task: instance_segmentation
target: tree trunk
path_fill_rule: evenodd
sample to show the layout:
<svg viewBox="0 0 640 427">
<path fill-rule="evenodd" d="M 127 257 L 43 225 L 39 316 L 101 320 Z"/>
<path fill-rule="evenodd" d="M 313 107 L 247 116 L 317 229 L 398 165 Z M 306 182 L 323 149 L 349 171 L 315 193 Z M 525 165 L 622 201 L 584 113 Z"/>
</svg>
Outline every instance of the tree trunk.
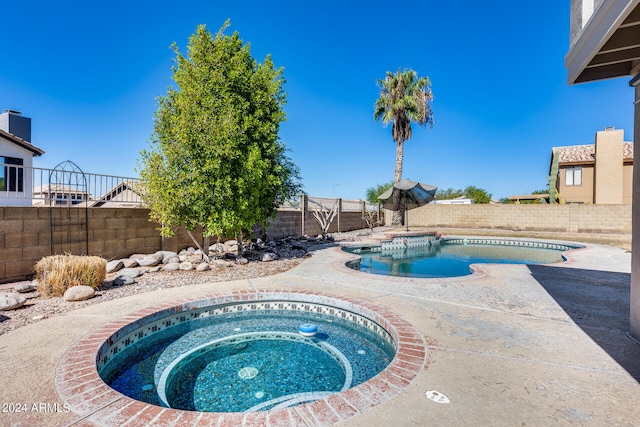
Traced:
<svg viewBox="0 0 640 427">
<path fill-rule="evenodd" d="M 202 257 L 204 261 L 208 263 L 210 260 L 208 255 L 209 247 L 209 237 L 204 237 L 203 240 L 203 245 L 200 245 L 200 244 L 191 232 L 192 231 L 186 230 L 188 235 L 192 240 L 196 246 L 202 253 Z"/>
<path fill-rule="evenodd" d="M 244 253 L 243 242 L 243 235 L 241 231 L 236 233 L 236 240 L 238 243 L 238 258 L 242 257 Z"/>
<path fill-rule="evenodd" d="M 403 160 L 403 140 L 398 140 L 396 148 L 395 170 L 394 177 L 394 185 L 398 184 L 402 178 Z M 392 226 L 399 226 L 403 224 L 403 213 L 400 206 L 400 191 L 396 189 L 393 193 L 393 205 Z"/>
</svg>

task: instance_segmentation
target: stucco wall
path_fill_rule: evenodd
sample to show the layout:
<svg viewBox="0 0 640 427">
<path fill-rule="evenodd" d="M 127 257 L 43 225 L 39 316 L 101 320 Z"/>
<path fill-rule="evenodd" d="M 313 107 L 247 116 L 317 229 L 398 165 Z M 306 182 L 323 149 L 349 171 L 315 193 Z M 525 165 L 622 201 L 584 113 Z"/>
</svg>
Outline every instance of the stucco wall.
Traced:
<svg viewBox="0 0 640 427">
<path fill-rule="evenodd" d="M 31 190 L 33 187 L 31 169 L 33 162 L 33 153 L 0 137 L 0 157 L 13 157 L 23 159 L 23 187 L 27 192 L 20 192 L 0 191 L 0 204 L 7 206 L 27 206 L 31 204 Z M 0 158 L 0 164 L 4 163 Z"/>
<path fill-rule="evenodd" d="M 572 166 L 561 166 L 559 170 L 559 180 L 560 184 L 558 189 L 560 198 L 566 203 L 593 203 L 594 185 L 594 176 L 595 168 L 592 166 L 582 166 L 582 184 L 567 186 L 566 183 L 566 168 Z"/>
</svg>

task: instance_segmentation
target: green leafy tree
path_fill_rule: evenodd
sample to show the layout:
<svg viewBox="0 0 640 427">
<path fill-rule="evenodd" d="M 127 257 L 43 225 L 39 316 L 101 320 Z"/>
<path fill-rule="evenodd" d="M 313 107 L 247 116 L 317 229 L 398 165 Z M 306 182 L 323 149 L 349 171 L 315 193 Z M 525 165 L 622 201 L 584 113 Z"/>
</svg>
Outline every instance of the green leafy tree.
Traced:
<svg viewBox="0 0 640 427">
<path fill-rule="evenodd" d="M 151 210 L 150 219 L 160 223 L 162 236 L 171 236 L 177 227 L 184 226 L 206 257 L 209 236 L 237 236 L 241 254 L 243 233 L 257 223 L 266 228 L 268 218 L 272 217 L 281 203 L 297 194 L 301 189 L 298 169 L 286 155 L 286 149 L 278 136 L 280 124 L 286 117 L 283 108 L 287 98 L 283 90 L 282 69 L 275 68 L 269 55 L 261 65 L 251 56 L 249 45 L 243 43 L 236 31 L 231 37 L 223 33 L 229 25 L 228 20 L 214 37 L 202 24 L 190 38 L 186 56 L 181 54 L 175 43 L 171 46 L 176 55 L 172 76 L 178 88 L 169 87 L 166 96 L 159 97 L 150 149 L 142 151 L 139 167 L 144 189 L 144 200 Z M 202 228 L 204 239 L 201 246 L 192 232 Z"/>
<path fill-rule="evenodd" d="M 485 204 L 491 202 L 491 194 L 486 192 L 486 190 L 473 186 L 468 186 L 463 190 L 465 196 L 473 201 L 473 203 L 480 204 Z"/>
<path fill-rule="evenodd" d="M 446 189 L 439 189 L 436 191 L 435 198 L 437 200 L 447 200 L 454 199 L 458 197 L 463 196 L 464 194 L 463 190 L 459 189 L 448 188 Z"/>
<path fill-rule="evenodd" d="M 378 197 L 393 186 L 393 182 L 390 182 L 382 184 L 378 184 L 374 186 L 367 189 L 366 192 L 366 200 L 370 203 L 379 203 L 380 201 Z"/>
<path fill-rule="evenodd" d="M 419 77 L 414 70 L 399 70 L 395 73 L 387 71 L 385 78 L 377 81 L 380 88 L 380 94 L 374 105 L 374 119 L 377 121 L 381 120 L 385 126 L 392 122 L 392 136 L 396 144 L 394 184 L 398 183 L 402 178 L 404 151 L 404 143 L 412 137 L 412 123 L 416 123 L 422 127 L 433 126 L 432 102 L 433 98 L 430 79 L 426 77 Z M 393 216 L 392 225 L 399 225 L 402 221 L 402 214 L 399 204 L 399 192 L 396 191 L 393 196 Z"/>
</svg>

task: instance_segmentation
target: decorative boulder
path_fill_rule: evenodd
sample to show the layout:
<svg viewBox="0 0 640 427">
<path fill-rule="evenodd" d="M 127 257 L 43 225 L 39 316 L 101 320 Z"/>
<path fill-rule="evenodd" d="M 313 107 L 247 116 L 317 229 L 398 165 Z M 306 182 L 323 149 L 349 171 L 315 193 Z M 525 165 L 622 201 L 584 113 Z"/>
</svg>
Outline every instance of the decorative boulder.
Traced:
<svg viewBox="0 0 640 427">
<path fill-rule="evenodd" d="M 242 265 L 244 265 L 248 264 L 248 260 L 246 258 L 242 257 L 238 257 L 236 260 L 236 263 Z"/>
<path fill-rule="evenodd" d="M 120 271 L 120 275 L 123 275 L 130 276 L 133 278 L 135 278 L 139 276 L 140 274 L 140 270 L 136 268 L 125 268 Z"/>
<path fill-rule="evenodd" d="M 179 264 L 179 269 L 182 271 L 189 271 L 193 269 L 193 265 L 192 263 L 188 261 L 184 261 Z"/>
<path fill-rule="evenodd" d="M 135 283 L 135 281 L 133 277 L 126 275 L 121 275 L 119 276 L 113 280 L 113 284 L 117 286 L 129 285 Z"/>
<path fill-rule="evenodd" d="M 22 283 L 17 285 L 13 288 L 15 292 L 22 293 L 27 293 L 32 292 L 36 290 L 36 284 L 32 282 L 28 283 Z"/>
<path fill-rule="evenodd" d="M 155 266 L 160 263 L 161 259 L 158 259 L 154 257 L 146 257 L 148 258 L 138 259 L 138 265 L 142 267 L 150 267 Z"/>
<path fill-rule="evenodd" d="M 213 260 L 214 266 L 219 267 L 231 267 L 232 265 L 232 263 L 228 261 L 220 259 Z"/>
<path fill-rule="evenodd" d="M 275 253 L 269 252 L 263 254 L 261 259 L 263 262 L 267 262 L 276 260 L 278 257 Z"/>
<path fill-rule="evenodd" d="M 165 265 L 163 270 L 168 271 L 176 271 L 180 269 L 180 263 L 178 262 L 171 262 Z"/>
<path fill-rule="evenodd" d="M 22 306 L 26 302 L 26 298 L 18 294 L 14 293 L 4 293 L 0 295 L 0 311 L 17 309 Z"/>
<path fill-rule="evenodd" d="M 163 259 L 163 263 L 165 264 L 176 263 L 180 264 L 180 258 L 176 255 L 175 255 L 171 257 L 167 259 L 168 258 Z M 165 261 L 166 259 L 166 263 Z"/>
<path fill-rule="evenodd" d="M 81 301 L 89 299 L 95 296 L 95 290 L 89 286 L 81 285 L 79 286 L 74 286 L 67 289 L 64 294 L 63 297 L 65 300 L 70 302 L 77 301 Z"/>
<path fill-rule="evenodd" d="M 178 253 L 171 251 L 158 251 L 157 250 L 156 255 L 162 255 L 162 263 L 164 264 L 168 264 L 170 259 L 178 255 L 176 254 Z"/>
<path fill-rule="evenodd" d="M 113 261 L 109 261 L 106 265 L 106 270 L 107 274 L 109 274 L 117 271 L 124 267 L 124 264 L 122 260 L 111 260 Z"/>
<path fill-rule="evenodd" d="M 211 270 L 209 264 L 205 263 L 200 263 L 196 268 L 196 270 L 200 272 L 205 271 Z"/>
<path fill-rule="evenodd" d="M 122 260 L 124 269 L 125 268 L 134 268 L 138 266 L 138 264 L 137 259 L 136 259 L 127 258 Z"/>
<path fill-rule="evenodd" d="M 220 243 L 216 243 L 210 246 L 209 247 L 209 253 L 220 253 L 224 252 L 225 248 L 224 244 Z"/>
</svg>

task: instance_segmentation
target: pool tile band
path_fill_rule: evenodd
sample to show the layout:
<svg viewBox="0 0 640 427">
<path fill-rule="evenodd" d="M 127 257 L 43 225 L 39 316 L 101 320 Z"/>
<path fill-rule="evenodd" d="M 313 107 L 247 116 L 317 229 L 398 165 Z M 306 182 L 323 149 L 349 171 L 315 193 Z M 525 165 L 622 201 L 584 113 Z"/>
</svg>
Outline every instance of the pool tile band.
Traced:
<svg viewBox="0 0 640 427">
<path fill-rule="evenodd" d="M 68 350 L 61 360 L 56 371 L 55 384 L 60 397 L 78 416 L 78 420 L 105 426 L 121 425 L 125 421 L 131 426 L 156 424 L 195 425 L 200 424 L 251 425 L 256 424 L 328 426 L 369 410 L 397 396 L 412 383 L 423 368 L 427 357 L 426 345 L 423 337 L 417 330 L 398 315 L 383 307 L 349 297 L 335 296 L 314 292 L 280 290 L 258 290 L 254 291 L 237 291 L 200 296 L 142 310 L 107 324 L 88 334 Z M 368 318 L 388 332 L 397 347 L 396 355 L 388 367 L 372 379 L 343 392 L 323 397 L 319 400 L 290 407 L 261 412 L 239 413 L 202 413 L 165 408 L 134 400 L 115 391 L 100 378 L 97 367 L 99 350 L 121 339 L 112 340 L 117 332 L 122 337 L 150 321 L 159 321 L 163 314 L 172 313 L 177 314 L 191 310 L 221 304 L 236 305 L 240 302 L 257 302 L 275 300 L 285 302 L 331 306 Z"/>
<path fill-rule="evenodd" d="M 208 304 L 209 300 L 196 301 L 192 304 L 185 305 L 155 312 L 125 326 L 104 341 L 97 355 L 98 372 L 102 370 L 114 356 L 131 345 L 173 326 L 193 320 L 223 314 L 259 311 L 277 310 L 310 313 L 319 313 L 341 318 L 366 328 L 373 332 L 389 344 L 392 348 L 397 349 L 395 341 L 384 327 L 366 316 L 346 309 L 308 301 L 282 300 L 212 304 Z"/>
</svg>

